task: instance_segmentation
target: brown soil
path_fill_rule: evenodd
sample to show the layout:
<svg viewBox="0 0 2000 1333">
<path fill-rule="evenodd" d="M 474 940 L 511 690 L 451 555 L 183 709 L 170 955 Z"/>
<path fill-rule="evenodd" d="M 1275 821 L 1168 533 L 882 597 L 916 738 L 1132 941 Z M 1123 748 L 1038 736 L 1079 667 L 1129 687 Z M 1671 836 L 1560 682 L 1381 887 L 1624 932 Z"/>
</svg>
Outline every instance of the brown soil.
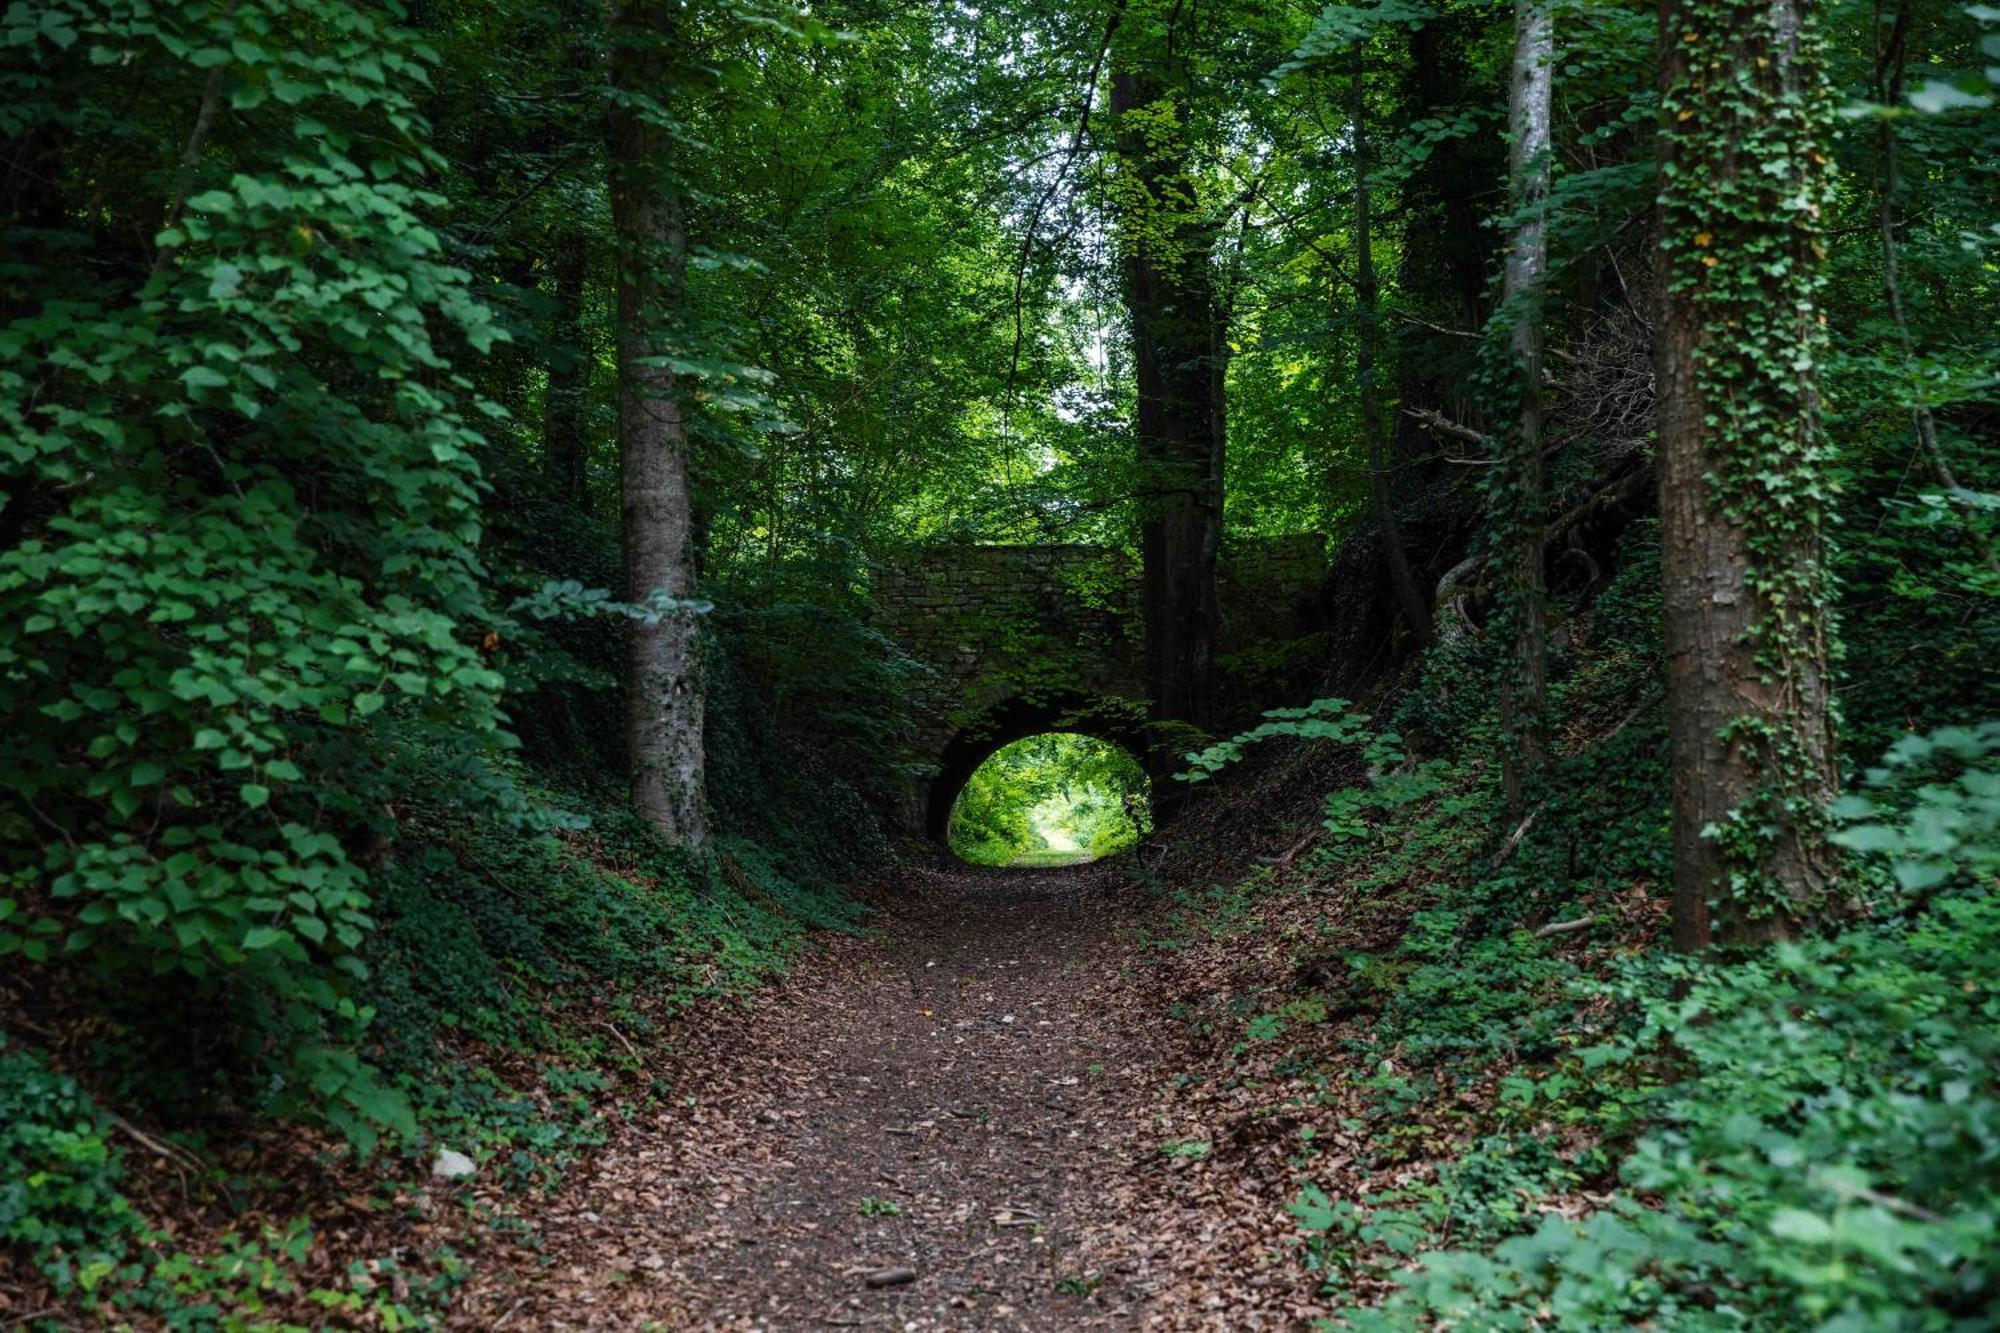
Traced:
<svg viewBox="0 0 2000 1333">
<path fill-rule="evenodd" d="M 1133 1111 L 1158 1080 L 1155 1031 L 1171 1024 L 1139 999 L 1135 929 L 1140 907 L 1115 867 L 1060 871 L 916 871 L 872 938 L 837 941 L 746 1008 L 689 1025 L 664 1072 L 688 1096 L 621 1126 L 612 1142 L 545 1206 L 530 1210 L 541 1244 L 496 1264 L 491 1253 L 453 1313 L 454 1326 L 470 1328 L 720 1328 L 1075 1329 L 1144 1327 L 1160 1283 L 1117 1200 L 1142 1153 L 1160 1156 Z"/>
</svg>

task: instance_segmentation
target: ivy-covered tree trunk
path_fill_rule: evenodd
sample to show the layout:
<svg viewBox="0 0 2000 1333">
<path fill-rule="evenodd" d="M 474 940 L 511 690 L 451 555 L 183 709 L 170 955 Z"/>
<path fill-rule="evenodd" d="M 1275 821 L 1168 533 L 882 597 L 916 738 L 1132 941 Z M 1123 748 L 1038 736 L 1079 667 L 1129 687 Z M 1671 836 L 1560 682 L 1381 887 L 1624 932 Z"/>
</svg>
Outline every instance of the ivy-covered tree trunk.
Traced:
<svg viewBox="0 0 2000 1333">
<path fill-rule="evenodd" d="M 580 228 L 571 228 L 556 237 L 552 268 L 554 309 L 551 324 L 551 343 L 543 408 L 543 450 L 545 470 L 553 489 L 563 500 L 580 505 L 586 499 L 588 442 L 588 387 L 592 355 L 586 340 L 584 308 L 588 258 L 587 236 Z"/>
<path fill-rule="evenodd" d="M 1205 726 L 1212 720 L 1217 603 L 1215 573 L 1222 521 L 1223 456 L 1220 370 L 1225 354 L 1210 268 L 1212 232 L 1197 213 L 1196 188 L 1185 161 L 1185 111 L 1156 73 L 1143 66 L 1115 71 L 1111 85 L 1120 169 L 1115 191 L 1137 389 L 1137 442 L 1148 694 L 1155 719 Z"/>
<path fill-rule="evenodd" d="M 665 0 L 629 0 L 616 6 L 611 23 L 611 101 L 606 120 L 611 208 L 616 245 L 616 308 L 617 404 L 626 577 L 629 599 L 659 608 L 632 623 L 626 684 L 631 806 L 666 838 L 697 848 L 705 841 L 703 710 L 699 624 L 679 603 L 693 591 L 693 522 L 688 473 L 690 440 L 675 373 L 661 362 L 669 350 L 666 338 L 685 302 L 686 250 L 683 187 L 672 162 L 673 142 L 655 99 L 664 95 L 672 36 Z"/>
<path fill-rule="evenodd" d="M 1546 503 L 1543 475 L 1542 298 L 1547 266 L 1545 209 L 1551 181 L 1551 99 L 1554 50 L 1553 18 L 1546 0 L 1517 0 L 1509 111 L 1511 138 L 1510 176 L 1516 221 L 1507 254 L 1503 282 L 1503 312 L 1509 329 L 1516 411 L 1512 429 L 1499 432 L 1504 443 L 1497 485 L 1502 498 L 1506 618 L 1512 628 L 1512 658 L 1501 686 L 1503 790 L 1510 818 L 1524 815 L 1527 784 L 1545 763 L 1546 656 L 1544 630 L 1544 531 Z"/>
<path fill-rule="evenodd" d="M 1351 103 L 1354 193 L 1355 296 L 1358 321 L 1356 348 L 1356 377 L 1372 504 L 1395 604 L 1414 643 L 1420 648 L 1429 644 L 1429 610 L 1414 576 L 1395 513 L 1378 382 L 1378 353 L 1381 342 L 1378 281 L 1373 258 L 1372 207 L 1364 76 L 1358 70 L 1352 77 Z"/>
<path fill-rule="evenodd" d="M 1825 909 L 1837 872 L 1823 812 L 1835 786 L 1829 696 L 1829 598 L 1822 554 L 1828 452 L 1821 437 L 1816 365 L 1824 334 L 1818 308 L 1821 206 L 1825 196 L 1824 99 L 1813 27 L 1801 0 L 1665 0 L 1660 11 L 1662 119 L 1659 268 L 1664 301 L 1657 356 L 1664 599 L 1673 784 L 1674 941 L 1684 951 L 1782 938 Z"/>
</svg>

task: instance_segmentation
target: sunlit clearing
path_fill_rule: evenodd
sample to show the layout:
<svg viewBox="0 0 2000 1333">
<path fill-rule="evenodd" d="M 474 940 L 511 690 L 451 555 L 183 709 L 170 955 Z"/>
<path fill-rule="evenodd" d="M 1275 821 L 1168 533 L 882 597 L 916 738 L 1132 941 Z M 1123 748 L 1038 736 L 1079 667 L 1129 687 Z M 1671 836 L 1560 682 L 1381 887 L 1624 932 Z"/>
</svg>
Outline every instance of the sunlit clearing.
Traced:
<svg viewBox="0 0 2000 1333">
<path fill-rule="evenodd" d="M 953 805 L 948 844 L 959 857 L 975 864 L 999 866 L 1056 866 L 1092 861 L 1133 847 L 1150 828 L 1149 784 L 1138 762 L 1123 748 L 1091 737 L 1069 733 L 1045 733 L 1016 741 L 996 751 L 977 769 Z"/>
</svg>

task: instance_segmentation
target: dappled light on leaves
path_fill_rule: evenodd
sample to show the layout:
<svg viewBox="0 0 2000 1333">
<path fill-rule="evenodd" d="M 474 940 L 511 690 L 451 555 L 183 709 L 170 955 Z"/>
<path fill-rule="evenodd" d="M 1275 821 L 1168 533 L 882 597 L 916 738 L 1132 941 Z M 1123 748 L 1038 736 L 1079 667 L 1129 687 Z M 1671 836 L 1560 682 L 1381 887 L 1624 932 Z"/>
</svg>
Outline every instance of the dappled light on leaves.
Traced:
<svg viewBox="0 0 2000 1333">
<path fill-rule="evenodd" d="M 953 807 L 948 844 L 959 857 L 975 864 L 997 866 L 1055 866 L 1084 863 L 1130 849 L 1150 828 L 1148 783 L 1137 761 L 1120 746 L 1074 733 L 1045 733 L 1016 741 L 995 751 L 974 773 Z"/>
</svg>

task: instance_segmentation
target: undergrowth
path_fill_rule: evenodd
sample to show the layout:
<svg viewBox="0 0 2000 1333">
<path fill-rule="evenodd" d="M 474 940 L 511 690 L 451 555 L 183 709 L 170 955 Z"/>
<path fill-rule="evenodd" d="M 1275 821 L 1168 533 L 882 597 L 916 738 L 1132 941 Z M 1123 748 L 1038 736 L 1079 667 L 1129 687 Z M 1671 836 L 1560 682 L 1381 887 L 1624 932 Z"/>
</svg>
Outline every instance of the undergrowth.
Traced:
<svg viewBox="0 0 2000 1333">
<path fill-rule="evenodd" d="M 1652 531 L 1631 535 L 1618 574 L 1588 607 L 1570 608 L 1570 645 L 1551 693 L 1564 745 L 1521 822 L 1500 823 L 1489 691 L 1478 690 L 1480 645 L 1437 656 L 1390 713 L 1429 756 L 1335 700 L 1276 719 L 1255 737 L 1314 719 L 1323 740 L 1360 749 L 1365 777 L 1328 794 L 1317 844 L 1289 882 L 1261 868 L 1233 884 L 1173 890 L 1154 943 L 1168 948 L 1254 929 L 1259 901 L 1302 892 L 1341 904 L 1295 952 L 1292 978 L 1260 976 L 1257 992 L 1190 1005 L 1182 1017 L 1280 1049 L 1276 1068 L 1307 1071 L 1336 1115 L 1336 1135 L 1301 1133 L 1289 1203 L 1301 1259 L 1323 1285 L 1330 1329 L 1404 1329 L 1973 1330 L 2000 1321 L 2000 1003 L 1990 965 L 2000 941 L 2000 722 L 1906 735 L 1831 811 L 1850 854 L 1854 899 L 1848 917 L 1822 933 L 1756 954 L 1695 960 L 1667 953 L 1659 930 L 1671 868 Z M 1241 753 L 1241 737 L 1202 756 L 1210 773 Z"/>
<path fill-rule="evenodd" d="M 408 1114 L 371 1155 L 325 1135 L 310 1141 L 334 1176 L 400 1210 L 440 1149 L 468 1155 L 480 1175 L 518 1190 L 551 1188 L 580 1153 L 606 1138 L 608 1120 L 675 1094 L 634 1052 L 645 1042 L 658 1049 L 672 1020 L 701 1002 L 746 993 L 786 965 L 812 929 L 855 930 L 862 909 L 840 889 L 881 853 L 855 825 L 819 836 L 811 819 L 776 847 L 727 831 L 700 858 L 665 844 L 621 808 L 615 791 L 565 782 L 546 769 L 516 764 L 507 801 L 467 800 L 464 786 L 441 780 L 397 809 L 398 839 L 369 873 L 371 928 L 361 958 L 369 984 L 357 1053 Z M 266 1106 L 231 1055 L 236 1040 L 187 995 L 156 988 L 145 1005 L 115 1005 L 82 980 L 45 968 L 42 979 L 70 997 L 40 1024 L 56 1054 L 0 1045 L 0 1241 L 67 1311 L 177 1328 L 281 1327 L 303 1307 L 388 1328 L 427 1326 L 441 1315 L 466 1266 L 448 1242 L 373 1256 L 336 1280 L 308 1274 L 316 1236 L 312 1205 L 235 1148 L 247 1111 Z M 181 1189 L 231 1222 L 202 1235 L 161 1231 L 158 1208 L 134 1190 L 161 1171 L 133 1123 L 111 1109 L 175 1128 L 163 1149 L 176 1155 Z M 472 1227 L 507 1226 L 504 1210 Z"/>
</svg>

